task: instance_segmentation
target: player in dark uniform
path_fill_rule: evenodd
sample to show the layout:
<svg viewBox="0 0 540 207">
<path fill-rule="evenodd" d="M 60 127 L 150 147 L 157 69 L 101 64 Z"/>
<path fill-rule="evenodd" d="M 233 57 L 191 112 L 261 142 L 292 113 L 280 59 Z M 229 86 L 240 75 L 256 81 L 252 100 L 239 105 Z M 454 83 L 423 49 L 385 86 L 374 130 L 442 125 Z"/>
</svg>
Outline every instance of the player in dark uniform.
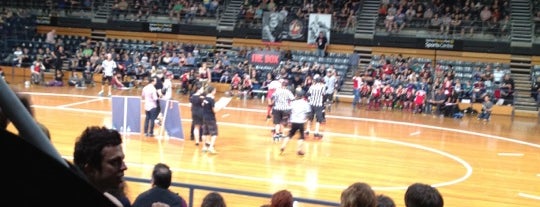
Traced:
<svg viewBox="0 0 540 207">
<path fill-rule="evenodd" d="M 203 119 L 202 114 L 203 112 L 202 103 L 205 98 L 203 94 L 203 88 L 201 88 L 195 92 L 190 98 L 191 110 L 192 118 L 191 131 L 190 136 L 191 140 L 195 140 L 197 146 L 198 144 L 199 146 L 199 142 L 202 141 L 202 136 L 201 127 L 203 123 Z"/>
</svg>

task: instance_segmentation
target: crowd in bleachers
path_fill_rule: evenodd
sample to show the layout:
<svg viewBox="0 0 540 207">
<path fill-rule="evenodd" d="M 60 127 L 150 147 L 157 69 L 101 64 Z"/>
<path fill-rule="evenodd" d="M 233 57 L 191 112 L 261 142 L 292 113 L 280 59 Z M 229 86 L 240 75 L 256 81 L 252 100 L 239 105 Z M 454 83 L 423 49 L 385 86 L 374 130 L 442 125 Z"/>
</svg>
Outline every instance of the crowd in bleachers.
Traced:
<svg viewBox="0 0 540 207">
<path fill-rule="evenodd" d="M 379 13 L 379 27 L 384 29 L 388 32 L 399 33 L 405 28 L 428 30 L 431 34 L 448 35 L 453 35 L 457 37 L 473 36 L 475 34 L 490 34 L 496 37 L 507 37 L 511 28 L 509 0 L 475 0 L 443 1 L 438 0 L 428 1 L 393 1 L 383 0 L 380 6 Z"/>
<path fill-rule="evenodd" d="M 146 21 L 151 16 L 157 17 L 160 16 L 164 17 L 168 16 L 170 20 L 180 23 L 191 23 L 195 17 L 210 17 L 215 19 L 223 8 L 223 1 L 218 0 L 204 1 L 200 0 L 198 1 L 176 0 L 156 0 L 152 1 L 140 0 L 115 0 L 113 5 L 111 18 L 116 19 L 140 21 Z"/>
<path fill-rule="evenodd" d="M 33 37 L 35 34 L 37 24 L 36 23 L 36 17 L 30 13 L 25 10 L 12 10 L 2 9 L 0 12 L 0 37 L 2 40 L 11 39 L 25 39 Z M 0 45 L 1 47 L 6 45 Z"/>
<path fill-rule="evenodd" d="M 15 42 L 12 46 L 12 51 L 3 53 L 4 65 L 11 65 L 10 60 L 14 57 L 18 57 L 16 65 L 20 67 L 34 67 L 38 63 L 44 66 L 44 71 L 55 70 L 64 70 L 84 72 L 85 79 L 91 79 L 95 71 L 100 71 L 101 64 L 107 53 L 113 54 L 113 58 L 118 65 L 118 82 L 129 83 L 124 85 L 139 85 L 133 83 L 142 83 L 152 73 L 158 69 L 162 69 L 172 72 L 176 78 L 182 82 L 184 94 L 196 89 L 196 75 L 204 64 L 211 72 L 210 78 L 211 82 L 233 83 L 234 77 L 239 77 L 242 83 L 251 85 L 242 87 L 252 98 L 252 90 L 264 90 L 267 77 L 275 78 L 280 77 L 291 81 L 293 89 L 299 87 L 305 87 L 305 83 L 315 74 L 325 75 L 328 70 L 334 71 L 337 77 L 344 77 L 350 66 L 348 54 L 331 53 L 326 57 L 318 57 L 314 52 L 294 51 L 285 51 L 278 48 L 257 48 L 235 47 L 230 50 L 218 50 L 212 45 L 195 44 L 178 42 L 134 40 L 126 39 L 106 39 L 102 41 L 91 41 L 89 38 L 71 35 L 57 35 L 52 31 L 47 34 L 39 34 L 27 41 Z M 248 61 L 250 53 L 260 50 L 279 50 L 283 55 L 283 59 L 278 67 L 274 69 L 258 69 Z M 51 42 L 47 40 L 48 36 L 55 36 Z M 252 81 L 243 81 L 247 79 Z"/>
<path fill-rule="evenodd" d="M 452 116 L 462 110 L 457 107 L 460 102 L 477 103 L 483 102 L 485 96 L 490 96 L 494 104 L 505 105 L 513 105 L 514 82 L 510 75 L 509 65 L 496 63 L 469 62 L 459 61 L 437 60 L 435 66 L 430 65 L 432 60 L 421 58 L 405 58 L 400 55 L 380 56 L 374 57 L 364 74 L 357 73 L 353 78 L 354 86 L 354 95 L 353 106 L 367 105 L 367 109 L 377 110 L 381 109 L 394 110 L 406 110 L 416 113 L 432 113 L 432 108 L 436 108 L 435 115 Z"/>
<path fill-rule="evenodd" d="M 291 1 L 277 0 L 249 0 L 244 2 L 238 17 L 240 23 L 238 27 L 261 27 L 262 20 L 264 12 L 279 12 L 282 16 L 283 19 L 299 19 L 304 20 L 306 26 L 309 19 L 309 14 L 311 13 L 332 14 L 332 30 L 344 32 L 352 32 L 356 25 L 357 15 L 361 7 L 361 1 L 357 0 L 339 0 L 335 1 L 313 0 L 295 0 Z"/>
</svg>

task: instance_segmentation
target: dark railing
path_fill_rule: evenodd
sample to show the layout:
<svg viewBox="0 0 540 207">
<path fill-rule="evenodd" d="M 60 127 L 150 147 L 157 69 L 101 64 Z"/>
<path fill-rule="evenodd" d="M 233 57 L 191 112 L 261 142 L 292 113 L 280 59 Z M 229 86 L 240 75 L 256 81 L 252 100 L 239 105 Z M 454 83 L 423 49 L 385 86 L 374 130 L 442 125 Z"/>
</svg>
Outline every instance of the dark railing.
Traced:
<svg viewBox="0 0 540 207">
<path fill-rule="evenodd" d="M 233 189 L 223 188 L 214 187 L 199 185 L 172 182 L 171 186 L 189 189 L 189 193 L 188 206 L 193 207 L 194 195 L 195 190 L 213 191 L 217 192 L 241 195 L 253 197 L 266 198 L 271 198 L 272 194 L 254 192 L 250 191 L 237 190 Z M 300 203 L 312 204 L 324 206 L 339 206 L 339 203 L 327 201 L 312 199 L 295 197 L 294 200 Z M 125 176 L 125 180 L 132 182 L 143 183 L 150 183 L 152 180 Z"/>
</svg>

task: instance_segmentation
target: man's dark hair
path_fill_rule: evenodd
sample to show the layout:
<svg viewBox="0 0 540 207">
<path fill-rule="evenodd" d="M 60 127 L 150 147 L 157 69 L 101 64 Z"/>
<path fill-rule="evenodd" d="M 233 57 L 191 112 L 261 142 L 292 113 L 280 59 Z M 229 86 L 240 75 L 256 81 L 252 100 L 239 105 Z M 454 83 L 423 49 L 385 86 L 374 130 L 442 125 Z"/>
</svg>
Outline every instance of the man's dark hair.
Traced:
<svg viewBox="0 0 540 207">
<path fill-rule="evenodd" d="M 76 144 L 75 142 L 74 156 L 73 160 L 75 165 L 80 169 L 84 169 L 85 165 L 88 165 L 96 169 L 101 170 L 101 164 L 103 157 L 101 153 L 104 147 L 111 146 L 117 146 L 122 144 L 122 140 L 121 136 L 119 132 L 115 130 L 109 129 L 105 127 L 93 126 L 88 126 L 77 139 Z"/>
<path fill-rule="evenodd" d="M 168 189 L 171 184 L 172 177 L 172 173 L 168 165 L 161 163 L 157 163 L 154 167 L 152 174 L 153 184 L 158 187 L 165 189 Z"/>
<path fill-rule="evenodd" d="M 415 183 L 410 185 L 407 190 L 404 197 L 406 207 L 444 207 L 444 202 L 442 196 L 437 189 L 429 185 L 420 183 Z"/>
<path fill-rule="evenodd" d="M 382 195 L 377 196 L 377 207 L 396 207 L 395 203 L 394 203 L 393 199 L 388 196 L 384 195 L 380 194 Z"/>
</svg>

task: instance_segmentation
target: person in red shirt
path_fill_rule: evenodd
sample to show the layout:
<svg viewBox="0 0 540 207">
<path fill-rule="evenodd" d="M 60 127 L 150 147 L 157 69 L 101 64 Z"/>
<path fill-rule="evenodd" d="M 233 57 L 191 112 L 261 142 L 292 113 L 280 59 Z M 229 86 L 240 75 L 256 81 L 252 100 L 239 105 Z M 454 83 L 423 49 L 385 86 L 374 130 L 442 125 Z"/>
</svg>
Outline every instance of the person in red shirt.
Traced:
<svg viewBox="0 0 540 207">
<path fill-rule="evenodd" d="M 381 89 L 381 85 L 377 84 L 374 84 L 371 91 L 370 98 L 368 106 L 368 110 L 371 110 L 372 108 L 375 110 L 379 110 L 380 106 L 381 93 L 382 93 Z"/>
<path fill-rule="evenodd" d="M 405 90 L 402 85 L 397 85 L 399 86 L 395 89 L 394 100 L 394 108 L 397 109 L 403 109 L 403 104 L 406 90 L 405 92 Z"/>
<path fill-rule="evenodd" d="M 181 82 L 182 86 L 181 84 L 182 89 L 181 89 L 183 94 L 185 95 L 189 91 L 189 87 L 190 75 L 189 71 L 185 71 L 180 77 Z"/>
<path fill-rule="evenodd" d="M 414 103 L 414 113 L 421 113 L 424 106 L 425 101 L 426 97 L 426 91 L 425 91 L 421 89 L 415 92 Z"/>
<path fill-rule="evenodd" d="M 242 80 L 238 74 L 239 73 L 235 73 L 231 80 L 231 91 L 233 96 L 237 96 L 241 86 Z"/>
<path fill-rule="evenodd" d="M 391 110 L 392 108 L 392 104 L 393 100 L 394 88 L 389 84 L 385 83 L 382 85 L 384 85 L 382 89 L 383 107 L 385 109 Z"/>
<path fill-rule="evenodd" d="M 40 59 L 38 59 L 31 67 L 31 77 L 32 83 L 37 84 L 43 84 L 44 82 L 44 73 L 46 69 L 45 68 Z"/>
<path fill-rule="evenodd" d="M 251 93 L 253 85 L 249 75 L 245 75 L 243 80 L 242 81 L 241 89 L 242 91 L 242 95 L 245 97 L 243 98 L 250 97 L 250 98 L 252 97 L 252 93 Z"/>
</svg>

